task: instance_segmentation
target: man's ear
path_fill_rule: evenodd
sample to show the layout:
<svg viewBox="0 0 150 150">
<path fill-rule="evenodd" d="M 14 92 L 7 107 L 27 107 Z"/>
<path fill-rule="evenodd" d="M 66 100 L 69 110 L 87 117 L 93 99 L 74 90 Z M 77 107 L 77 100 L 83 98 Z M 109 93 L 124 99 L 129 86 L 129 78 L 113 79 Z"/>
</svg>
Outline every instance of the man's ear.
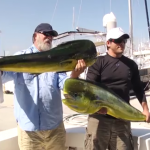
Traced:
<svg viewBox="0 0 150 150">
<path fill-rule="evenodd" d="M 111 42 L 109 41 L 106 42 L 107 49 L 109 49 L 110 45 Z"/>
<path fill-rule="evenodd" d="M 34 43 L 36 35 L 36 33 L 33 33 L 32 40 L 33 44 Z"/>
<path fill-rule="evenodd" d="M 107 41 L 106 43 L 107 47 L 110 47 L 110 41 Z"/>
</svg>

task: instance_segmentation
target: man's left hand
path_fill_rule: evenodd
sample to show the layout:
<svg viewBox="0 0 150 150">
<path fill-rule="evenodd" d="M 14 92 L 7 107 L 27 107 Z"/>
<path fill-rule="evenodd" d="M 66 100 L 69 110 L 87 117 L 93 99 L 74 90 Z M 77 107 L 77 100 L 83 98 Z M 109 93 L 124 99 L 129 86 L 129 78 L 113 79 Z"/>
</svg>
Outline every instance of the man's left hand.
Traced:
<svg viewBox="0 0 150 150">
<path fill-rule="evenodd" d="M 82 73 L 83 73 L 87 66 L 86 65 L 83 59 L 82 60 L 78 60 L 78 62 L 75 68 L 72 72 L 71 74 L 71 78 L 78 78 L 78 76 Z"/>
<path fill-rule="evenodd" d="M 148 110 L 144 110 L 143 113 L 146 117 L 146 122 L 149 123 L 150 123 L 150 114 Z"/>
</svg>

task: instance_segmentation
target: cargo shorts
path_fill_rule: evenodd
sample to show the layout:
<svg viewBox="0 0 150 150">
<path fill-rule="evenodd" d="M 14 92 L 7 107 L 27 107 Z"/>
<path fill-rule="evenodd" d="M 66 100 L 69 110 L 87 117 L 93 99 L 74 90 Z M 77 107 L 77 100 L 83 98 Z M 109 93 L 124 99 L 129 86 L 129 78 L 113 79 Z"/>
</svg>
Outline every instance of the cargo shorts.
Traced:
<svg viewBox="0 0 150 150">
<path fill-rule="evenodd" d="M 18 143 L 20 150 L 66 150 L 65 147 L 66 137 L 66 133 L 63 122 L 57 127 L 57 128 L 52 130 L 36 131 L 26 131 L 22 130 L 18 125 Z"/>
<path fill-rule="evenodd" d="M 110 118 L 100 115 L 96 115 L 96 116 L 88 118 L 88 124 L 86 130 L 86 135 L 84 145 L 84 150 L 124 150 L 134 150 L 134 144 L 131 132 L 130 122 L 121 120 L 114 118 Z"/>
</svg>

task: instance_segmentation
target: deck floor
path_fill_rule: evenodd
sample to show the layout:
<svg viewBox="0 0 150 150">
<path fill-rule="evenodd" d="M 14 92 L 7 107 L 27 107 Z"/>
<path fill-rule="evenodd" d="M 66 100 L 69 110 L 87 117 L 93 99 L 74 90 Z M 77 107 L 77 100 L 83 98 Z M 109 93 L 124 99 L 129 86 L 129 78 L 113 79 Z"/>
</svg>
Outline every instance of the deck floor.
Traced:
<svg viewBox="0 0 150 150">
<path fill-rule="evenodd" d="M 14 115 L 13 99 L 13 95 L 11 94 L 4 94 L 4 101 L 5 99 L 4 103 L 0 104 L 0 131 L 1 131 L 9 129 L 14 128 L 16 127 L 16 123 Z M 68 107 L 63 104 L 63 107 L 64 117 L 68 115 L 74 114 L 78 114 L 77 113 L 69 109 Z M 142 108 L 140 104 L 136 98 L 132 98 L 130 102 L 132 106 L 136 107 L 137 109 L 142 110 Z M 146 95 L 149 107 L 150 109 L 150 91 L 148 91 L 147 93 L 146 91 Z M 78 122 L 82 122 L 82 119 L 84 123 L 87 120 L 85 120 L 86 118 L 84 117 L 80 118 L 80 117 L 76 119 Z M 146 123 L 139 123 L 143 126 L 150 128 L 150 124 Z M 68 125 L 70 124 L 71 126 L 72 122 L 68 123 L 70 122 L 66 122 L 64 123 Z"/>
</svg>

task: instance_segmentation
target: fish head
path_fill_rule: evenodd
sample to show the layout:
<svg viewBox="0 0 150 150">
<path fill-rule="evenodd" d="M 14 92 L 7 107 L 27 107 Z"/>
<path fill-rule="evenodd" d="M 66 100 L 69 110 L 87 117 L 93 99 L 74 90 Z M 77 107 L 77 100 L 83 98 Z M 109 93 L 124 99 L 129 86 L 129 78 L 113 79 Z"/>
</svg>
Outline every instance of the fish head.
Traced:
<svg viewBox="0 0 150 150">
<path fill-rule="evenodd" d="M 61 101 L 71 109 L 77 112 L 82 113 L 86 112 L 87 110 L 90 106 L 90 100 L 88 96 L 87 98 L 87 93 L 82 83 L 75 79 L 67 79 L 64 84 L 63 94 L 65 98 Z"/>
<path fill-rule="evenodd" d="M 71 92 L 68 94 L 69 93 L 64 93 L 64 95 L 65 99 L 62 100 L 65 105 L 66 105 L 71 109 L 77 112 L 82 113 L 86 112 L 86 111 L 89 106 L 89 101 L 90 103 L 89 99 L 87 99 L 84 95 L 84 93 L 76 92 L 77 93 Z"/>
<path fill-rule="evenodd" d="M 92 94 L 92 89 L 87 82 L 85 82 L 79 79 L 72 79 L 70 78 L 65 81 L 64 86 L 63 92 L 65 99 L 62 100 L 64 104 L 68 106 L 71 109 L 79 113 L 90 114 L 94 113 L 98 111 L 101 105 L 101 101 L 99 101 L 99 98 L 95 96 L 97 95 Z"/>
<path fill-rule="evenodd" d="M 64 104 L 70 108 L 72 110 L 79 113 L 88 114 L 93 114 L 99 111 L 101 107 L 101 101 L 97 100 L 89 101 L 91 100 L 84 96 L 84 93 L 79 93 L 65 94 L 64 92 L 64 97 L 66 98 L 62 100 Z"/>
</svg>

